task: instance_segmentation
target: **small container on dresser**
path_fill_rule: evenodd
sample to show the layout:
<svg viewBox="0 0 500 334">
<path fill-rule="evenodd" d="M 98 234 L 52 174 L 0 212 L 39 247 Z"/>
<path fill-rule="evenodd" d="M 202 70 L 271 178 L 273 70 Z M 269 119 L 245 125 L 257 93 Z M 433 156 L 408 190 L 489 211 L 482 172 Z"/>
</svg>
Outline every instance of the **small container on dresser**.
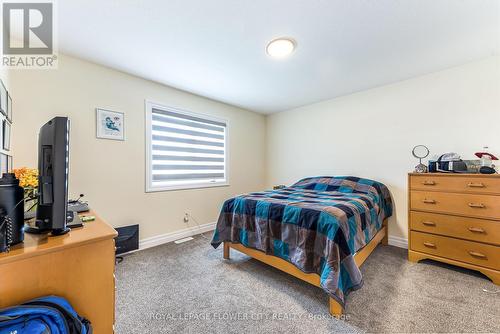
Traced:
<svg viewBox="0 0 500 334">
<path fill-rule="evenodd" d="M 408 227 L 409 231 L 409 261 L 416 262 L 425 259 L 430 259 L 479 271 L 491 279 L 495 284 L 500 285 L 500 175 L 427 173 L 423 174 L 410 173 L 408 181 L 409 199 Z"/>
</svg>

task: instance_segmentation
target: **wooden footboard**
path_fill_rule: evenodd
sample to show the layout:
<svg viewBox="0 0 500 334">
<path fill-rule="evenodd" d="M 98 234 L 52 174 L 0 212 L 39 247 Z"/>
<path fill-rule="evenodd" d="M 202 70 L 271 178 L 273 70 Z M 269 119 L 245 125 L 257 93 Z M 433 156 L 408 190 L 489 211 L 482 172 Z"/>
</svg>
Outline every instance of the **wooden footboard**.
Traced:
<svg viewBox="0 0 500 334">
<path fill-rule="evenodd" d="M 317 287 L 320 287 L 320 276 L 313 273 L 304 273 L 292 264 L 282 259 L 272 255 L 267 255 L 260 251 L 246 247 L 238 243 L 224 242 L 223 253 L 224 259 L 230 259 L 230 249 L 232 248 L 253 258 L 298 278 Z M 355 254 L 354 258 L 357 265 L 361 266 L 379 243 L 387 244 L 388 231 L 387 228 L 387 220 L 384 220 L 382 228 L 368 244 Z M 344 311 L 342 306 L 334 299 L 330 297 L 329 300 L 329 311 L 331 315 L 336 316 L 342 315 Z"/>
</svg>

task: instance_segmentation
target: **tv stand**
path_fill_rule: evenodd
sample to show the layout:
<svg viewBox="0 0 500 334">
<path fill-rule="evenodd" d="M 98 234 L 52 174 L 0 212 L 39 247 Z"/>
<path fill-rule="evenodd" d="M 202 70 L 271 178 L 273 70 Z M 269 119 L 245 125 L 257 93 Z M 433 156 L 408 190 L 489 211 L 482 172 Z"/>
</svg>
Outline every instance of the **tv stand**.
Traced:
<svg viewBox="0 0 500 334">
<path fill-rule="evenodd" d="M 68 211 L 67 220 L 67 225 L 65 229 L 53 229 L 40 227 L 43 223 L 36 222 L 35 226 L 25 223 L 24 230 L 26 233 L 33 234 L 42 234 L 49 233 L 54 236 L 62 235 L 68 233 L 72 228 L 76 228 L 84 226 L 83 225 L 79 217 L 77 212 L 72 211 Z"/>
<path fill-rule="evenodd" d="M 38 227 L 35 226 L 31 226 L 27 224 L 25 224 L 24 227 L 24 232 L 30 234 L 45 234 L 50 232 L 50 229 L 42 229 Z"/>
<path fill-rule="evenodd" d="M 71 229 L 67 227 L 64 229 L 54 229 L 51 231 L 51 235 L 53 236 L 57 236 L 66 234 L 67 233 L 72 230 Z"/>
<path fill-rule="evenodd" d="M 64 229 L 44 229 L 34 226 L 32 226 L 25 224 L 24 228 L 24 232 L 31 234 L 39 235 L 42 234 L 47 234 L 49 233 L 54 236 L 57 236 L 65 234 L 71 231 L 71 229 L 67 227 Z"/>
</svg>

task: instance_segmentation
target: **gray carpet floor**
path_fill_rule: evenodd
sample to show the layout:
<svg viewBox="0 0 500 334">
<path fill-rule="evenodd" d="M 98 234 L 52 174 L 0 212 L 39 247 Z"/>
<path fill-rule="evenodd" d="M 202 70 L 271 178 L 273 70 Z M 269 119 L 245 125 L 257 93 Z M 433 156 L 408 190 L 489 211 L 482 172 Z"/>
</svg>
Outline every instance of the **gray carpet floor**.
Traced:
<svg viewBox="0 0 500 334">
<path fill-rule="evenodd" d="M 222 259 L 222 247 L 214 251 L 208 240 L 197 235 L 193 241 L 178 245 L 171 243 L 128 255 L 117 267 L 117 286 L 116 329 L 117 334 L 140 333 L 265 333 L 408 332 L 416 333 L 441 332 L 481 332 L 500 333 L 500 293 L 500 289 L 481 275 L 471 271 L 429 261 L 414 264 L 407 261 L 405 250 L 389 246 L 379 246 L 363 265 L 364 286 L 347 297 L 347 316 L 343 321 L 328 317 L 328 299 L 321 289 L 309 285 L 235 251 L 230 254 L 232 258 L 229 262 Z"/>
</svg>

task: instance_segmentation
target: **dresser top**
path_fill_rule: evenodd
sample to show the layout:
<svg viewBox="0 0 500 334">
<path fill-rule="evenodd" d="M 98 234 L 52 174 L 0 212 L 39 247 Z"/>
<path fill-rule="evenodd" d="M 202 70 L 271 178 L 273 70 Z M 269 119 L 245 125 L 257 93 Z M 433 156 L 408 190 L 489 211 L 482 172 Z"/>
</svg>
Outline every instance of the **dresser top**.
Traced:
<svg viewBox="0 0 500 334">
<path fill-rule="evenodd" d="M 113 238 L 118 234 L 111 226 L 106 223 L 93 212 L 85 213 L 81 216 L 90 215 L 96 216 L 96 220 L 84 223 L 84 227 L 72 229 L 69 233 L 58 236 L 51 236 L 47 234 L 31 234 L 25 233 L 25 237 L 24 242 L 16 245 L 12 247 L 9 253 L 0 253 L 0 265 L 6 263 L 61 250 L 66 248 L 75 247 L 90 243 Z"/>
<path fill-rule="evenodd" d="M 485 177 L 500 178 L 500 174 L 489 174 L 469 173 L 421 173 L 409 172 L 408 174 L 411 176 L 434 176 L 455 177 Z"/>
</svg>

